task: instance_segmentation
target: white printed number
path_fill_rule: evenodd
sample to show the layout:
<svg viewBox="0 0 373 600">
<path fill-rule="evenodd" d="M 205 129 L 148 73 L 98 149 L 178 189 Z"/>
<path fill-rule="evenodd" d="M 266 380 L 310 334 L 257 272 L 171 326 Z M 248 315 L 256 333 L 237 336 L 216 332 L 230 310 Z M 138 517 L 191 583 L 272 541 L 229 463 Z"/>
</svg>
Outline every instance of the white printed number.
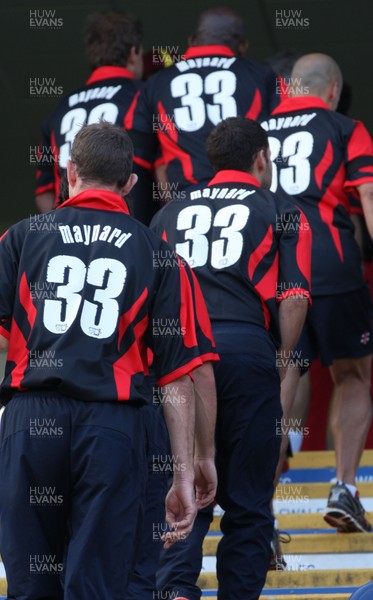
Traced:
<svg viewBox="0 0 373 600">
<path fill-rule="evenodd" d="M 216 269 L 221 269 L 235 264 L 240 258 L 243 246 L 243 238 L 241 231 L 247 223 L 250 211 L 248 207 L 243 205 L 232 205 L 224 207 L 217 212 L 212 224 L 212 213 L 209 207 L 202 205 L 195 205 L 184 209 L 179 213 L 177 221 L 177 229 L 185 232 L 185 242 L 176 244 L 176 252 L 186 260 L 192 268 L 204 266 L 207 262 L 209 253 L 209 243 L 206 235 L 210 230 L 212 226 L 221 228 L 219 239 L 214 240 L 211 245 L 211 265 Z"/>
<path fill-rule="evenodd" d="M 92 302 L 84 298 L 79 325 L 87 336 L 103 339 L 110 337 L 113 333 L 117 325 L 119 314 L 119 305 L 115 299 L 120 295 L 124 287 L 127 272 L 125 266 L 118 260 L 106 258 L 95 259 L 89 264 L 88 269 L 82 260 L 74 256 L 60 255 L 52 258 L 48 263 L 46 280 L 51 283 L 62 284 L 57 286 L 56 291 L 57 299 L 45 299 L 43 321 L 46 328 L 53 333 L 61 334 L 68 330 L 76 319 L 82 300 L 81 292 L 86 284 L 91 284 L 95 289 Z"/>
<path fill-rule="evenodd" d="M 68 159 L 69 159 L 72 144 L 76 135 L 85 123 L 89 124 L 98 123 L 101 119 L 111 123 L 115 123 L 118 115 L 119 110 L 117 106 L 113 103 L 108 102 L 97 105 L 92 109 L 88 115 L 86 109 L 82 108 L 75 108 L 65 114 L 61 122 L 60 134 L 65 136 L 65 143 L 60 146 L 59 162 L 60 168 L 66 168 Z"/>
<path fill-rule="evenodd" d="M 301 131 L 290 135 L 284 139 L 281 148 L 281 143 L 277 138 L 271 137 L 268 138 L 273 164 L 271 191 L 275 193 L 279 184 L 285 192 L 291 195 L 300 194 L 304 192 L 309 186 L 311 177 L 311 170 L 310 163 L 308 159 L 312 152 L 314 143 L 314 139 L 311 133 L 305 131 Z M 282 161 L 288 165 L 280 169 L 279 174 L 276 160 L 281 152 Z"/>
<path fill-rule="evenodd" d="M 199 130 L 205 123 L 207 117 L 215 126 L 225 118 L 237 116 L 237 106 L 233 95 L 236 89 L 236 75 L 230 71 L 217 71 L 211 73 L 206 76 L 205 80 L 199 75 L 195 73 L 182 74 L 173 79 L 171 83 L 171 95 L 175 98 L 181 98 L 182 107 L 178 107 L 174 111 L 176 127 L 180 129 L 191 132 Z M 212 103 L 205 103 L 201 97 L 203 93 L 212 96 Z"/>
</svg>

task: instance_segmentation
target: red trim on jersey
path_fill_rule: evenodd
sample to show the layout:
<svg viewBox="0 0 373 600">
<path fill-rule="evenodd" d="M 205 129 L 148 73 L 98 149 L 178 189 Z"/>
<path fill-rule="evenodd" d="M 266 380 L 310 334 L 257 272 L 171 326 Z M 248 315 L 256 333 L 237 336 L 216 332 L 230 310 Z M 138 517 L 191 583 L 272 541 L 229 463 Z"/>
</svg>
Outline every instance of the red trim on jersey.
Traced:
<svg viewBox="0 0 373 600">
<path fill-rule="evenodd" d="M 129 130 L 131 129 L 133 125 L 134 115 L 138 100 L 140 95 L 140 91 L 138 91 L 134 97 L 128 110 L 124 118 L 124 120 L 123 124 L 125 129 Z"/>
<path fill-rule="evenodd" d="M 4 237 L 5 237 L 9 230 L 8 228 L 1 236 L 0 239 L 0 241 L 2 241 Z"/>
<path fill-rule="evenodd" d="M 371 137 L 369 133 L 365 127 L 360 121 L 356 121 L 352 134 L 348 142 L 347 147 L 347 160 L 348 162 L 360 157 L 367 155 L 368 156 L 372 156 L 373 152 L 373 145 Z"/>
<path fill-rule="evenodd" d="M 0 326 L 0 335 L 1 335 L 5 338 L 9 340 L 10 336 L 10 332 L 7 330 L 2 326 Z"/>
<path fill-rule="evenodd" d="M 215 361 L 220 361 L 220 358 L 218 354 L 216 353 L 207 353 L 200 355 L 200 357 L 204 364 L 206 362 L 212 361 L 217 362 Z"/>
<path fill-rule="evenodd" d="M 334 154 L 332 145 L 329 139 L 328 140 L 324 154 L 322 158 L 316 167 L 314 172 L 315 174 L 315 180 L 318 187 L 321 191 L 322 187 L 323 178 L 326 172 L 333 163 Z"/>
<path fill-rule="evenodd" d="M 190 58 L 209 56 L 213 56 L 216 55 L 221 56 L 234 57 L 235 53 L 227 46 L 223 45 L 203 45 L 201 46 L 192 46 L 187 49 L 184 55 L 184 59 L 186 60 Z"/>
<path fill-rule="evenodd" d="M 226 170 L 222 170 L 216 173 L 213 179 L 209 181 L 208 185 L 209 187 L 217 184 L 234 183 L 247 183 L 256 187 L 261 187 L 259 181 L 252 175 L 248 173 L 237 170 L 230 169 Z"/>
<path fill-rule="evenodd" d="M 40 195 L 48 191 L 50 191 L 54 192 L 55 190 L 55 184 L 53 183 L 49 183 L 51 184 L 43 185 L 45 186 L 36 187 L 35 191 L 35 195 Z"/>
<path fill-rule="evenodd" d="M 271 224 L 268 228 L 267 232 L 261 242 L 250 256 L 248 263 L 248 275 L 251 281 L 252 280 L 255 270 L 261 261 L 271 248 L 273 243 L 273 232 Z"/>
<path fill-rule="evenodd" d="M 172 372 L 160 378 L 157 382 L 160 387 L 162 387 L 185 375 L 189 375 L 191 371 L 203 364 L 200 357 L 196 357 L 184 365 L 178 368 Z"/>
<path fill-rule="evenodd" d="M 161 147 L 164 160 L 166 166 L 172 161 L 176 159 L 180 160 L 184 176 L 184 177 L 189 183 L 194 184 L 198 182 L 193 176 L 193 166 L 192 161 L 190 155 L 181 149 L 166 133 L 162 131 L 158 131 L 157 134 L 159 142 Z"/>
<path fill-rule="evenodd" d="M 90 76 L 86 82 L 86 86 L 87 85 L 100 81 L 107 79 L 118 78 L 126 78 L 135 79 L 135 75 L 130 71 L 124 67 L 118 66 L 102 66 L 97 68 L 92 72 Z"/>
<path fill-rule="evenodd" d="M 19 297 L 20 303 L 26 312 L 28 321 L 31 329 L 33 328 L 36 317 L 37 311 L 32 301 L 30 289 L 27 280 L 25 271 L 20 279 L 19 290 Z"/>
<path fill-rule="evenodd" d="M 140 157 L 133 155 L 133 162 L 144 168 L 148 170 L 152 170 L 152 163 L 149 162 L 145 160 Z"/>
<path fill-rule="evenodd" d="M 148 297 L 148 289 L 144 288 L 143 292 L 141 294 L 138 298 L 132 305 L 128 311 L 121 315 L 118 324 L 118 350 L 120 349 L 120 345 L 123 337 L 129 325 L 134 321 L 140 310 L 143 305 Z"/>
<path fill-rule="evenodd" d="M 273 110 L 271 114 L 274 115 L 285 112 L 291 112 L 300 110 L 304 109 L 315 108 L 321 108 L 325 109 L 330 110 L 329 106 L 320 98 L 313 96 L 300 96 L 298 97 L 289 97 L 285 99 Z"/>
<path fill-rule="evenodd" d="M 164 241 L 168 242 L 166 230 L 164 230 L 162 234 L 162 236 L 161 236 Z"/>
<path fill-rule="evenodd" d="M 148 316 L 145 316 L 141 321 L 134 326 L 134 330 L 135 340 L 129 348 L 118 360 L 113 363 L 113 372 L 119 401 L 124 401 L 130 399 L 130 392 L 132 376 L 143 372 L 146 376 L 149 372 L 147 358 L 146 346 L 143 339 L 144 334 L 148 326 Z"/>
<path fill-rule="evenodd" d="M 15 363 L 15 366 L 11 373 L 11 379 L 10 386 L 22 390 L 20 383 L 24 377 L 24 373 L 28 364 L 28 352 L 26 340 L 13 317 L 12 319 L 8 351 L 7 356 L 7 360 Z"/>
<path fill-rule="evenodd" d="M 178 261 L 180 273 L 180 323 L 183 334 L 183 341 L 185 346 L 188 348 L 199 346 L 196 337 L 196 329 L 194 313 L 193 309 L 194 305 L 191 286 L 184 266 L 182 260 L 178 256 Z"/>
<path fill-rule="evenodd" d="M 124 199 L 118 194 L 112 191 L 97 189 L 87 189 L 68 199 L 61 204 L 57 209 L 64 208 L 70 206 L 117 212 L 122 212 L 129 215 L 129 211 Z"/>
<path fill-rule="evenodd" d="M 253 101 L 249 109 L 245 115 L 246 120 L 247 119 L 251 119 L 256 120 L 258 117 L 262 109 L 262 97 L 259 89 L 256 89 L 254 96 Z"/>
<path fill-rule="evenodd" d="M 204 336 L 210 340 L 213 348 L 217 347 L 216 346 L 213 336 L 211 324 L 208 312 L 203 294 L 198 281 L 193 271 L 191 269 L 191 275 L 193 280 L 194 288 L 194 294 L 196 306 L 197 319 L 202 332 L 203 332 Z"/>
<path fill-rule="evenodd" d="M 309 302 L 310 305 L 311 303 L 311 297 L 309 291 L 308 291 L 303 288 L 295 288 L 282 292 L 276 301 L 280 302 L 286 298 L 296 295 L 299 296 L 299 295 L 303 296 L 307 298 Z"/>
<path fill-rule="evenodd" d="M 177 144 L 178 140 L 178 134 L 175 122 L 172 121 L 169 116 L 161 101 L 158 101 L 157 106 L 158 115 L 161 115 L 160 131 L 165 131 L 173 141 Z"/>
<path fill-rule="evenodd" d="M 343 251 L 338 227 L 335 226 L 334 221 L 334 209 L 340 204 L 345 205 L 333 192 L 330 188 L 343 190 L 343 181 L 345 174 L 345 168 L 344 164 L 341 164 L 335 176 L 320 200 L 318 206 L 321 219 L 328 227 L 333 240 L 333 242 L 338 253 L 341 261 L 344 261 Z"/>
<path fill-rule="evenodd" d="M 346 181 L 344 185 L 344 189 L 347 193 L 351 193 L 354 192 L 354 188 L 356 188 L 361 185 L 369 183 L 373 183 L 373 175 L 369 177 L 360 178 L 352 181 Z M 359 198 L 359 193 L 358 196 Z"/>
</svg>

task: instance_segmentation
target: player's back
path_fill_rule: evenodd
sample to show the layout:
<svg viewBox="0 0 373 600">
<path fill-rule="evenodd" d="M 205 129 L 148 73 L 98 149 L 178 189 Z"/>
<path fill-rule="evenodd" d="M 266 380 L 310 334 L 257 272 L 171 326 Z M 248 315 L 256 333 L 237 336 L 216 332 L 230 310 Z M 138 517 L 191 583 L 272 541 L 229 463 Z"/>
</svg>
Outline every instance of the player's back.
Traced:
<svg viewBox="0 0 373 600">
<path fill-rule="evenodd" d="M 312 268 L 313 294 L 332 294 L 338 291 L 349 291 L 361 286 L 362 280 L 359 265 L 361 259 L 359 249 L 354 238 L 354 228 L 350 216 L 350 206 L 348 196 L 348 183 L 352 181 L 364 163 L 360 159 L 352 160 L 352 146 L 357 143 L 361 125 L 346 117 L 330 110 L 323 101 L 315 97 L 300 97 L 286 100 L 274 110 L 270 118 L 262 123 L 268 134 L 273 164 L 272 191 L 284 197 L 290 195 L 305 213 L 313 231 Z"/>
<path fill-rule="evenodd" d="M 229 117 L 240 116 L 255 119 L 264 119 L 279 101 L 279 97 L 276 93 L 276 77 L 271 70 L 252 61 L 234 55 L 230 49 L 224 46 L 197 46 L 188 49 L 183 60 L 157 74 L 148 81 L 142 91 L 134 113 L 132 128 L 135 135 L 156 132 L 167 168 L 168 180 L 180 189 L 197 182 L 208 181 L 212 178 L 213 172 L 206 155 L 205 145 L 208 135 L 216 124 Z M 146 160 L 150 158 L 147 151 L 145 138 L 139 144 L 135 143 L 137 152 Z"/>
<path fill-rule="evenodd" d="M 14 313 L 8 358 L 8 370 L 3 385 L 3 392 L 19 386 L 30 388 L 52 388 L 68 395 L 86 400 L 126 400 L 130 398 L 145 401 L 149 395 L 143 376 L 147 369 L 146 348 L 141 339 L 149 324 L 148 314 L 154 302 L 154 294 L 160 285 L 161 269 L 154 268 L 153 259 L 166 245 L 146 227 L 130 216 L 124 203 L 119 195 L 99 190 L 89 190 L 73 197 L 57 210 L 25 220 L 10 229 L 1 242 L 3 252 L 11 252 L 15 263 L 19 263 L 20 283 L 14 306 Z M 167 306 L 159 306 L 159 317 L 167 316 Z"/>
<path fill-rule="evenodd" d="M 288 249 L 285 238 L 290 234 L 283 230 L 284 215 L 294 218 L 300 214 L 290 203 L 278 201 L 272 193 L 259 187 L 258 182 L 248 174 L 235 171 L 220 171 L 206 187 L 198 186 L 181 201 L 174 200 L 155 215 L 150 226 L 174 247 L 177 253 L 183 257 L 194 270 L 202 288 L 212 323 L 223 321 L 248 323 L 269 329 L 271 318 L 277 319 L 276 302 L 287 289 L 286 282 L 279 279 L 280 244 L 285 261 Z M 300 288 L 304 287 L 304 277 L 294 264 L 290 285 Z M 289 238 L 293 253 L 298 243 L 296 231 L 292 231 Z"/>
<path fill-rule="evenodd" d="M 43 139 L 39 149 L 37 183 L 36 194 L 50 190 L 54 191 L 57 199 L 59 194 L 61 169 L 66 169 L 66 165 L 75 136 L 85 123 L 89 124 L 98 122 L 102 120 L 125 127 L 125 118 L 130 110 L 135 97 L 141 86 L 141 82 L 135 79 L 127 69 L 120 67 L 99 67 L 92 74 L 87 83 L 64 97 L 43 125 Z"/>
</svg>

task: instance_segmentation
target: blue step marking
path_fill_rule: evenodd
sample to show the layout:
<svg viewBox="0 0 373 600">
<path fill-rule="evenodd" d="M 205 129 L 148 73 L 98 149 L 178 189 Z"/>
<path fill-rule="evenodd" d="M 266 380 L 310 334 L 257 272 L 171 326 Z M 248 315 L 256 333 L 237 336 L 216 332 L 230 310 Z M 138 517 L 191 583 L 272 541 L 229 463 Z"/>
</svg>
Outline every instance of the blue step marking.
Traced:
<svg viewBox="0 0 373 600">
<path fill-rule="evenodd" d="M 317 483 L 328 482 L 335 477 L 336 472 L 334 467 L 325 467 L 321 468 L 310 468 L 292 469 L 281 475 L 280 483 Z M 357 474 L 357 482 L 366 482 L 373 481 L 373 466 L 366 466 L 364 467 L 359 467 Z"/>
</svg>

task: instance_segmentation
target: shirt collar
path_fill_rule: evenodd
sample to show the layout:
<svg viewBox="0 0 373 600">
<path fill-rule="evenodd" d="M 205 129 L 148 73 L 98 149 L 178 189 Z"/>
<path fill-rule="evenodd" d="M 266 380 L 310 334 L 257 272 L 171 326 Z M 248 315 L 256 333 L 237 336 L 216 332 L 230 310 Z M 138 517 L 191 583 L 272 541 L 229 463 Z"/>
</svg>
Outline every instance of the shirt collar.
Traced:
<svg viewBox="0 0 373 600">
<path fill-rule="evenodd" d="M 97 189 L 88 189 L 79 193 L 65 201 L 56 208 L 72 207 L 70 206 L 77 207 L 116 212 L 121 212 L 130 215 L 125 199 L 118 194 L 112 191 Z"/>
<path fill-rule="evenodd" d="M 329 107 L 321 98 L 313 96 L 301 96 L 297 97 L 292 97 L 286 98 L 273 110 L 271 114 L 273 115 L 285 112 L 290 112 L 307 108 L 321 108 L 331 110 Z"/>
<path fill-rule="evenodd" d="M 208 56 L 215 56 L 213 55 L 221 56 L 234 57 L 235 53 L 228 47 L 224 45 L 205 45 L 201 46 L 192 46 L 187 49 L 184 55 L 184 60 L 197 57 Z"/>
<path fill-rule="evenodd" d="M 135 78 L 134 74 L 124 67 L 116 66 L 102 66 L 95 69 L 91 74 L 86 83 L 87 84 L 95 83 L 102 80 L 116 78 L 129 78 L 133 79 Z"/>
<path fill-rule="evenodd" d="M 234 183 L 247 183 L 256 187 L 261 187 L 259 181 L 252 175 L 248 173 L 242 171 L 236 170 L 222 170 L 217 172 L 213 179 L 209 181 L 208 185 L 209 187 L 217 184 Z"/>
</svg>

